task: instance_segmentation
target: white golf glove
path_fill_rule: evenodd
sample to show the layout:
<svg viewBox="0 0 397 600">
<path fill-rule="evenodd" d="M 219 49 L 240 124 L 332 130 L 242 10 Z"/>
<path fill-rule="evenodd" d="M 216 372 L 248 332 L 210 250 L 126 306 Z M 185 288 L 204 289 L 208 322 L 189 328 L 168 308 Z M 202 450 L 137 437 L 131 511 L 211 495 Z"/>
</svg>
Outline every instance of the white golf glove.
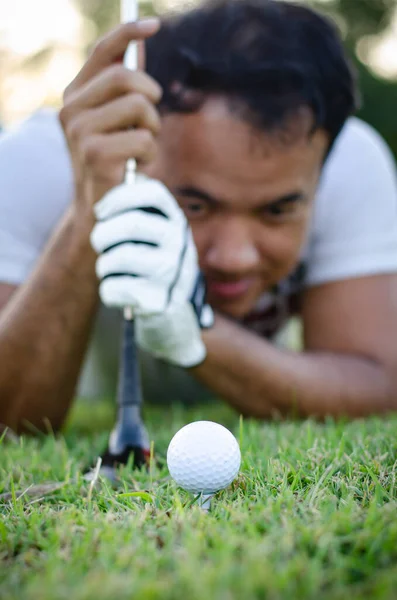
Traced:
<svg viewBox="0 0 397 600">
<path fill-rule="evenodd" d="M 120 308 L 130 306 L 136 319 L 137 338 L 138 344 L 152 354 L 174 364 L 187 367 L 199 364 L 205 358 L 206 350 L 201 337 L 201 326 L 211 326 L 213 321 L 213 313 L 205 301 L 205 291 L 197 260 L 197 254 L 189 226 L 183 212 L 166 187 L 158 181 L 140 175 L 134 184 L 121 184 L 107 193 L 95 206 L 95 213 L 98 220 L 91 234 L 91 244 L 99 255 L 96 265 L 96 272 L 100 281 L 99 294 L 104 305 Z"/>
<path fill-rule="evenodd" d="M 206 357 L 206 348 L 201 335 L 201 329 L 211 327 L 214 322 L 214 315 L 210 306 L 205 303 L 205 287 L 203 278 L 199 275 L 195 289 L 189 301 L 171 303 L 163 313 L 157 315 L 141 316 L 137 317 L 136 322 L 137 339 L 139 346 L 155 356 L 175 365 L 186 368 L 195 366 L 201 363 Z"/>
</svg>

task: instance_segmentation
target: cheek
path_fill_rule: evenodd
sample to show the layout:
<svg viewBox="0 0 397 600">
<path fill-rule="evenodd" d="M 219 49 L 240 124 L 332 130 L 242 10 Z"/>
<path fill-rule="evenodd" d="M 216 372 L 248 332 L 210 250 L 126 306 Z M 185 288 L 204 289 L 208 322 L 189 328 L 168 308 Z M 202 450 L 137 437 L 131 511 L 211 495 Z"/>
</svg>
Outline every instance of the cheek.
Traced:
<svg viewBox="0 0 397 600">
<path fill-rule="evenodd" d="M 264 275 L 275 283 L 288 274 L 296 265 L 299 260 L 300 251 L 305 242 L 308 218 L 303 216 L 297 221 L 284 224 L 272 225 L 260 223 L 255 219 L 251 221 L 247 227 L 247 237 L 255 248 L 259 259 L 256 265 L 258 272 L 262 271 Z M 219 237 L 221 233 L 211 220 L 191 221 L 190 225 L 198 253 L 201 268 L 205 267 L 205 263 L 208 250 L 213 247 L 214 236 Z"/>
<path fill-rule="evenodd" d="M 147 176 L 148 177 L 153 179 L 157 179 L 161 181 L 165 184 L 162 177 L 161 176 L 161 170 L 160 170 L 156 161 L 152 161 L 151 163 L 139 166 L 139 173 L 140 173 Z"/>
<path fill-rule="evenodd" d="M 195 244 L 197 249 L 200 265 L 202 268 L 202 260 L 205 255 L 206 250 L 209 246 L 211 242 L 211 236 L 210 229 L 205 222 L 191 221 L 189 222 Z"/>
<path fill-rule="evenodd" d="M 281 278 L 287 275 L 295 266 L 299 260 L 300 251 L 306 240 L 307 223 L 307 219 L 297 222 L 270 226 L 261 226 L 261 233 L 257 233 L 258 246 L 265 268 L 269 270 L 272 274 L 272 279 L 276 282 Z"/>
</svg>

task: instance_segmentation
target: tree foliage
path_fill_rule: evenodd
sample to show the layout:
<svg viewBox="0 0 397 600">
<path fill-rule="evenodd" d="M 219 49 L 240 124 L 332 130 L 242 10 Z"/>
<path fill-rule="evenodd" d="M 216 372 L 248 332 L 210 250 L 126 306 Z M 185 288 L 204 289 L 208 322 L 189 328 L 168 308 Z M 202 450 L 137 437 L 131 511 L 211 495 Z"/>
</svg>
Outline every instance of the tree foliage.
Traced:
<svg viewBox="0 0 397 600">
<path fill-rule="evenodd" d="M 120 0 L 73 0 L 75 5 L 77 6 L 81 14 L 89 20 L 95 28 L 98 37 L 102 35 L 117 24 L 120 18 Z M 155 6 L 151 0 L 147 0 L 139 2 L 140 12 L 141 16 L 147 16 L 155 14 Z"/>
</svg>

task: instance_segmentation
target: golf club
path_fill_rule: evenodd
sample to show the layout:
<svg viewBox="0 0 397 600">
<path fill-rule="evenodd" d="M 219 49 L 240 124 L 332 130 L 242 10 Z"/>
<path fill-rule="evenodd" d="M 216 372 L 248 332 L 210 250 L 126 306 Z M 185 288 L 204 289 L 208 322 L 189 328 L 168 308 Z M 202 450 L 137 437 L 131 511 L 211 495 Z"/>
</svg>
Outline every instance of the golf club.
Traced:
<svg viewBox="0 0 397 600">
<path fill-rule="evenodd" d="M 107 449 L 102 456 L 100 474 L 112 480 L 116 480 L 116 467 L 127 464 L 132 455 L 132 463 L 135 468 L 139 468 L 148 463 L 150 454 L 150 448 L 149 439 L 141 417 L 142 396 L 140 376 L 135 338 L 135 331 L 132 308 L 125 306 L 122 330 L 122 341 L 119 367 L 117 397 L 117 414 L 116 423 L 110 435 Z M 121 0 L 121 22 L 137 21 L 138 17 L 138 0 Z M 136 69 L 138 61 L 137 43 L 130 43 L 124 57 L 124 65 L 130 69 Z M 136 172 L 136 162 L 133 158 L 127 161 L 125 179 L 126 184 L 134 183 Z"/>
</svg>

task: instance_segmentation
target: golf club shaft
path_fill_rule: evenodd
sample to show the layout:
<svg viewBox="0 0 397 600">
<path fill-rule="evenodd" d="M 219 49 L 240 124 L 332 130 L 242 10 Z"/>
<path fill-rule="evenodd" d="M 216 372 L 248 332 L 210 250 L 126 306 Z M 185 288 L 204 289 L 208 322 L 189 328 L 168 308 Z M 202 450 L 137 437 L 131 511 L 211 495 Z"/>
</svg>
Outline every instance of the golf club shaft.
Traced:
<svg viewBox="0 0 397 600">
<path fill-rule="evenodd" d="M 145 430 L 142 423 L 141 414 L 142 397 L 139 368 L 135 340 L 135 330 L 132 311 L 131 307 L 124 307 L 124 319 L 122 331 L 122 346 L 120 358 L 120 366 L 118 380 L 117 400 L 118 408 L 117 423 L 111 435 L 109 443 L 109 449 L 112 454 L 121 454 L 127 446 L 148 447 Z M 121 0 L 121 22 L 135 21 L 138 19 L 138 0 Z M 130 69 L 137 69 L 137 44 L 133 42 L 128 46 L 124 59 L 124 65 Z M 125 183 L 130 184 L 135 181 L 136 173 L 136 162 L 133 158 L 126 163 Z"/>
<path fill-rule="evenodd" d="M 101 455 L 101 474 L 113 481 L 117 480 L 116 467 L 120 464 L 127 464 L 133 454 L 133 466 L 140 467 L 147 464 L 150 454 L 149 439 L 141 415 L 142 397 L 139 368 L 135 338 L 135 328 L 132 307 L 125 307 L 123 312 L 124 316 L 122 328 L 122 340 L 119 366 L 117 396 L 117 415 L 115 425 L 110 435 L 107 450 Z M 138 7 L 137 0 L 121 0 L 121 22 L 137 21 L 138 17 Z M 137 44 L 133 42 L 128 46 L 124 59 L 124 65 L 128 68 L 137 69 Z M 126 162 L 125 179 L 125 184 L 135 183 L 136 173 L 136 159 L 131 159 Z M 97 476 L 95 469 L 91 469 L 84 475 L 88 481 Z"/>
<path fill-rule="evenodd" d="M 137 21 L 139 16 L 138 0 L 121 0 L 120 9 L 120 17 L 122 23 Z M 138 48 L 137 43 L 131 42 L 128 46 L 124 56 L 124 66 L 131 70 L 136 70 L 138 66 Z M 129 159 L 126 164 L 125 183 L 134 183 L 136 175 L 136 163 L 135 159 Z M 132 312 L 127 306 L 124 310 L 124 318 L 131 320 L 133 317 Z"/>
</svg>

